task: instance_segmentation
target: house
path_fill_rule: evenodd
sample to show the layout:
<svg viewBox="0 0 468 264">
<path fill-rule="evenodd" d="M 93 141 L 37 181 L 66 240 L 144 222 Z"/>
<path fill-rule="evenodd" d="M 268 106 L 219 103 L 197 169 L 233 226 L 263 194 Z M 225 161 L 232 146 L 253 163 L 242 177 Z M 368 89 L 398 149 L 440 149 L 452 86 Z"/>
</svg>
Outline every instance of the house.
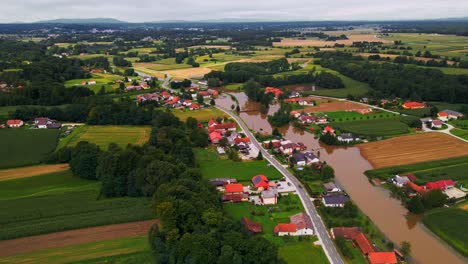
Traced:
<svg viewBox="0 0 468 264">
<path fill-rule="evenodd" d="M 296 98 L 301 96 L 301 94 L 300 93 L 296 91 L 292 91 L 289 97 L 290 98 Z"/>
<path fill-rule="evenodd" d="M 49 123 L 49 118 L 41 117 L 39 118 L 35 118 L 34 123 L 36 127 L 37 128 L 42 129 L 46 129 L 47 127 L 48 121 Z"/>
<path fill-rule="evenodd" d="M 209 123 L 209 130 L 212 131 L 224 132 L 227 131 L 236 131 L 237 127 L 237 126 L 235 123 L 231 122 L 227 122 L 220 124 L 214 123 L 211 127 Z"/>
<path fill-rule="evenodd" d="M 368 255 L 369 263 L 372 264 L 397 264 L 397 258 L 395 252 L 370 252 Z"/>
<path fill-rule="evenodd" d="M 226 154 L 225 149 L 222 147 L 217 147 L 217 150 L 218 154 L 222 155 L 225 154 Z"/>
<path fill-rule="evenodd" d="M 407 177 L 410 181 L 415 182 L 417 180 L 416 176 L 412 173 L 408 173 L 404 174 L 399 174 L 399 176 L 403 177 Z"/>
<path fill-rule="evenodd" d="M 191 110 L 196 110 L 200 109 L 200 105 L 195 103 L 192 103 L 189 108 Z"/>
<path fill-rule="evenodd" d="M 310 124 L 315 122 L 316 121 L 316 117 L 314 116 L 307 115 L 303 115 L 299 117 L 299 121 L 303 124 Z"/>
<path fill-rule="evenodd" d="M 311 222 L 310 216 L 303 212 L 302 212 L 295 215 L 289 217 L 290 219 L 290 223 L 296 225 L 296 234 L 294 235 L 300 236 L 309 235 L 313 235 L 314 233 L 312 221 Z"/>
<path fill-rule="evenodd" d="M 449 188 L 453 188 L 455 186 L 455 182 L 453 180 L 449 179 L 450 180 L 439 180 L 434 182 L 430 182 L 426 183 L 426 189 L 430 190 L 439 189 L 443 191 Z"/>
<path fill-rule="evenodd" d="M 327 195 L 322 198 L 322 201 L 326 207 L 344 207 L 345 203 L 349 201 L 350 199 L 347 195 L 341 194 L 329 194 L 331 195 Z"/>
<path fill-rule="evenodd" d="M 359 138 L 351 133 L 343 133 L 337 137 L 338 140 L 342 142 L 349 143 L 353 141 L 359 140 Z"/>
<path fill-rule="evenodd" d="M 426 106 L 426 104 L 417 102 L 409 101 L 410 102 L 406 102 L 401 106 L 405 109 L 418 109 L 425 108 Z"/>
<path fill-rule="evenodd" d="M 315 124 L 324 124 L 328 123 L 328 120 L 326 116 L 316 116 Z"/>
<path fill-rule="evenodd" d="M 138 95 L 137 99 L 139 102 L 152 101 L 160 101 L 162 98 L 159 94 L 155 93 L 145 93 L 147 94 Z"/>
<path fill-rule="evenodd" d="M 409 188 L 421 195 L 425 194 L 428 191 L 423 187 L 419 186 L 416 184 L 410 181 L 409 180 L 406 184 Z"/>
<path fill-rule="evenodd" d="M 299 166 L 303 166 L 308 165 L 319 162 L 320 161 L 317 156 L 310 151 L 306 151 L 308 152 L 302 152 L 294 153 L 292 156 L 293 160 L 295 165 Z"/>
<path fill-rule="evenodd" d="M 250 138 L 246 137 L 243 138 L 239 137 L 234 139 L 234 144 L 236 145 L 240 145 L 238 144 L 243 143 L 247 144 L 250 143 Z"/>
<path fill-rule="evenodd" d="M 263 147 L 268 148 L 270 148 L 270 146 L 274 149 L 278 149 L 281 145 L 281 141 L 279 140 L 268 140 L 270 141 L 266 141 L 262 142 Z"/>
<path fill-rule="evenodd" d="M 295 236 L 296 234 L 297 228 L 295 224 L 291 224 L 281 223 L 277 225 L 276 225 L 274 229 L 274 233 L 278 236 Z"/>
<path fill-rule="evenodd" d="M 360 230 L 358 227 L 336 227 L 331 229 L 331 235 L 333 239 L 340 237 L 344 238 L 346 240 L 351 240 L 357 235 L 362 232 Z"/>
<path fill-rule="evenodd" d="M 341 189 L 336 186 L 335 183 L 331 182 L 323 184 L 323 186 L 326 190 L 328 192 L 341 192 Z"/>
<path fill-rule="evenodd" d="M 435 128 L 439 129 L 442 128 L 443 124 L 444 123 L 440 120 L 432 120 L 431 127 L 431 128 Z"/>
<path fill-rule="evenodd" d="M 7 87 L 8 85 L 5 81 L 1 81 L 0 84 L 0 89 L 3 89 Z"/>
<path fill-rule="evenodd" d="M 300 146 L 297 145 L 297 144 L 287 140 L 285 141 L 280 142 L 281 145 L 279 149 L 282 154 L 285 155 L 292 155 L 295 150 L 298 151 L 300 150 Z"/>
<path fill-rule="evenodd" d="M 241 137 L 240 134 L 234 131 L 233 131 L 231 132 L 230 132 L 229 136 L 227 136 L 228 143 L 232 146 L 233 145 L 235 145 L 235 140 L 240 137 Z"/>
<path fill-rule="evenodd" d="M 244 193 L 244 186 L 242 184 L 238 183 L 230 183 L 225 185 L 225 193 L 228 194 L 240 194 Z"/>
<path fill-rule="evenodd" d="M 297 111 L 291 111 L 290 114 L 292 116 L 295 118 L 299 118 L 301 116 L 301 112 Z"/>
<path fill-rule="evenodd" d="M 54 120 L 49 120 L 51 121 L 47 123 L 47 129 L 60 129 L 62 126 L 62 124 Z"/>
<path fill-rule="evenodd" d="M 267 190 L 269 187 L 269 182 L 268 178 L 264 175 L 261 175 L 261 174 L 253 177 L 251 181 L 255 188 L 256 188 L 260 191 Z"/>
<path fill-rule="evenodd" d="M 446 109 L 438 113 L 438 119 L 442 120 L 443 121 L 447 121 L 451 119 L 456 119 L 460 118 L 464 116 L 462 113 L 451 110 Z"/>
<path fill-rule="evenodd" d="M 372 244 L 365 235 L 364 233 L 360 232 L 355 236 L 354 235 L 353 239 L 356 243 L 360 249 L 363 254 L 367 256 L 369 253 L 374 252 L 375 252 L 375 250 Z"/>
<path fill-rule="evenodd" d="M 225 188 L 225 185 L 235 183 L 237 183 L 237 181 L 236 179 L 228 178 L 214 178 L 209 180 L 211 184 L 215 185 L 216 186 L 218 190 L 220 190 L 224 192 Z"/>
<path fill-rule="evenodd" d="M 398 187 L 400 187 L 400 188 L 406 185 L 409 180 L 410 182 L 410 179 L 406 176 L 401 176 L 397 175 L 391 179 L 391 182 Z"/>
<path fill-rule="evenodd" d="M 334 131 L 335 132 L 333 128 L 330 126 L 326 126 L 323 131 L 323 134 L 325 134 L 329 133 L 330 135 L 334 135 Z"/>
<path fill-rule="evenodd" d="M 271 190 L 265 190 L 261 192 L 261 201 L 266 205 L 273 205 L 277 204 L 277 194 L 275 191 Z"/>
<path fill-rule="evenodd" d="M 272 94 L 274 95 L 275 99 L 278 99 L 283 92 L 281 89 L 273 87 L 266 87 L 265 90 L 265 94 L 273 93 Z"/>
<path fill-rule="evenodd" d="M 262 231 L 262 226 L 260 222 L 252 222 L 249 218 L 245 217 L 244 216 L 241 220 L 241 223 L 245 226 L 248 231 L 255 234 L 256 233 L 261 233 Z"/>
<path fill-rule="evenodd" d="M 24 125 L 24 122 L 23 121 L 18 119 L 13 119 L 15 120 L 11 119 L 13 120 L 7 120 L 7 123 L 6 123 L 8 127 L 13 128 L 18 128 Z"/>
<path fill-rule="evenodd" d="M 161 94 L 162 98 L 166 100 L 170 98 L 171 96 L 169 92 L 165 91 L 161 92 Z"/>
<path fill-rule="evenodd" d="M 180 98 L 177 96 L 173 96 L 175 97 L 170 98 L 166 103 L 171 106 L 173 107 L 177 107 L 178 104 L 180 104 Z"/>
<path fill-rule="evenodd" d="M 220 143 L 219 142 L 223 137 L 220 132 L 216 131 L 212 131 L 214 132 L 209 133 L 209 136 L 211 143 L 216 144 Z"/>
<path fill-rule="evenodd" d="M 234 203 L 244 202 L 248 201 L 248 194 L 240 193 L 234 193 L 236 194 L 231 193 L 229 194 L 224 194 L 222 199 L 224 203 L 225 202 L 229 202 Z"/>
</svg>

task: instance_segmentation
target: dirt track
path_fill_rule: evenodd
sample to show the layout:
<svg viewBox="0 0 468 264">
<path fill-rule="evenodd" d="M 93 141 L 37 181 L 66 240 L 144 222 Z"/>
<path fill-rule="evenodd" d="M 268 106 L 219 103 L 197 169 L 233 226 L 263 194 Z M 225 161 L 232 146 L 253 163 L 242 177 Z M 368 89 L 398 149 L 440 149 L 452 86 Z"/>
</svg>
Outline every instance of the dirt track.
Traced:
<svg viewBox="0 0 468 264">
<path fill-rule="evenodd" d="M 52 165 L 44 165 L 25 167 L 12 169 L 0 170 L 0 181 L 7 180 L 22 178 L 40 175 L 50 173 L 62 171 L 69 169 L 69 168 L 68 164 L 56 164 Z"/>
<path fill-rule="evenodd" d="M 426 133 L 421 134 L 397 137 L 385 140 L 358 145 L 363 156 L 372 164 L 374 168 L 380 168 L 387 167 L 410 164 L 434 160 L 440 160 L 468 155 L 468 144 L 448 135 L 440 133 Z"/>
<path fill-rule="evenodd" d="M 129 237 L 143 235 L 147 233 L 152 225 L 158 221 L 153 219 L 145 221 L 95 227 L 73 230 L 41 235 L 27 237 L 9 240 L 0 241 L 0 257 L 8 256 L 31 252 L 38 250 L 61 247 L 98 241 L 125 237 Z"/>
</svg>

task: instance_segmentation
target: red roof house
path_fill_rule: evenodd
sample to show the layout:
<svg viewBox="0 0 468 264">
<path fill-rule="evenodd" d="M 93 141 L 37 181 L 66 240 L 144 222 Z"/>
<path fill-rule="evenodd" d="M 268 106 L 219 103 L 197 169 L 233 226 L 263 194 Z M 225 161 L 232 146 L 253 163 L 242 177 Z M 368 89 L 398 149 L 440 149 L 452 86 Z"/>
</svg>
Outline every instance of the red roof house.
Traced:
<svg viewBox="0 0 468 264">
<path fill-rule="evenodd" d="M 411 102 L 407 102 L 402 105 L 403 108 L 408 109 L 417 109 L 424 108 L 427 106 L 423 103 L 422 103 L 410 101 Z"/>
<path fill-rule="evenodd" d="M 291 224 L 281 223 L 277 225 L 276 225 L 274 229 L 274 233 L 276 234 L 283 233 L 295 233 L 297 230 L 297 226 L 295 224 Z"/>
<path fill-rule="evenodd" d="M 274 97 L 277 98 L 282 94 L 283 94 L 283 91 L 281 89 L 273 87 L 266 87 L 265 92 L 265 94 L 271 93 L 274 94 Z"/>
<path fill-rule="evenodd" d="M 223 195 L 223 202 L 230 202 L 237 203 L 245 201 L 248 201 L 248 194 L 238 193 L 229 193 Z"/>
<path fill-rule="evenodd" d="M 360 230 L 358 227 L 336 227 L 331 229 L 331 233 L 333 238 L 336 239 L 337 237 L 341 237 L 347 240 L 351 240 L 357 235 L 362 232 Z"/>
<path fill-rule="evenodd" d="M 250 138 L 246 137 L 244 138 L 236 138 L 234 141 L 235 144 L 237 145 L 241 143 L 250 143 Z"/>
<path fill-rule="evenodd" d="M 372 252 L 375 252 L 375 250 L 372 244 L 371 243 L 364 234 L 365 233 L 360 232 L 353 238 L 356 243 L 359 247 L 361 251 L 364 255 L 366 255 Z"/>
<path fill-rule="evenodd" d="M 453 187 L 455 186 L 455 182 L 453 180 L 449 179 L 450 180 L 441 180 L 434 182 L 429 182 L 426 184 L 426 188 L 430 190 L 438 189 L 443 190 L 444 190 L 448 188 Z"/>
<path fill-rule="evenodd" d="M 7 120 L 7 123 L 6 123 L 8 127 L 13 128 L 17 128 L 23 126 L 23 121 L 18 119 L 13 119 L 15 120 L 11 119 L 13 120 Z"/>
<path fill-rule="evenodd" d="M 189 108 L 191 110 L 193 110 L 200 109 L 200 105 L 195 103 L 192 103 Z"/>
<path fill-rule="evenodd" d="M 253 233 L 261 233 L 262 231 L 262 226 L 260 222 L 252 222 L 249 218 L 245 217 L 244 216 L 241 220 L 241 221 L 247 229 L 248 230 Z"/>
<path fill-rule="evenodd" d="M 332 135 L 334 134 L 334 130 L 331 126 L 327 126 L 325 127 L 323 132 L 325 133 L 323 134 L 328 133 Z"/>
<path fill-rule="evenodd" d="M 226 184 L 225 187 L 225 192 L 226 194 L 233 193 L 243 193 L 243 185 L 239 183 L 235 183 L 237 184 Z"/>
<path fill-rule="evenodd" d="M 370 264 L 397 264 L 397 260 L 396 256 L 394 252 L 370 252 L 368 256 Z"/>
<path fill-rule="evenodd" d="M 263 188 L 265 190 L 269 188 L 269 182 L 268 178 L 264 175 L 257 175 L 252 178 L 252 182 L 256 189 L 257 188 Z"/>
<path fill-rule="evenodd" d="M 214 131 L 209 134 L 210 141 L 214 144 L 220 143 L 219 142 L 223 137 L 220 132 Z"/>
<path fill-rule="evenodd" d="M 237 125 L 235 123 L 231 122 L 224 122 L 226 123 L 219 124 L 215 124 L 212 126 L 210 126 L 210 129 L 216 131 L 227 131 L 225 130 L 235 131 L 237 127 Z"/>
</svg>

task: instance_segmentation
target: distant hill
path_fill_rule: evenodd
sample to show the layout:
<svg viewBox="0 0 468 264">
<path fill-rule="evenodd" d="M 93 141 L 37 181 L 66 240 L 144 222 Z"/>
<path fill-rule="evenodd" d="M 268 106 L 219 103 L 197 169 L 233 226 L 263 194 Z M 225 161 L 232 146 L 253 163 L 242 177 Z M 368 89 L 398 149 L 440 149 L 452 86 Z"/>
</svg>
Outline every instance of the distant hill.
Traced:
<svg viewBox="0 0 468 264">
<path fill-rule="evenodd" d="M 35 22 L 38 23 L 45 23 L 64 24 L 110 24 L 123 23 L 127 23 L 127 22 L 112 18 L 93 18 L 77 19 L 72 18 L 68 19 L 62 19 L 46 20 Z"/>
</svg>

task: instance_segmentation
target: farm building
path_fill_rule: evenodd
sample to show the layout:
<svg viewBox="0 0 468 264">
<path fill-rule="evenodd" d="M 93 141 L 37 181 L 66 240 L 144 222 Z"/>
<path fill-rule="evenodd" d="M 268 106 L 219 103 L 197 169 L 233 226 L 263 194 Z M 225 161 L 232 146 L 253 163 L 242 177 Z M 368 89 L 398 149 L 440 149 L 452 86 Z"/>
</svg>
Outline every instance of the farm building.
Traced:
<svg viewBox="0 0 468 264">
<path fill-rule="evenodd" d="M 248 194 L 240 193 L 232 193 L 228 194 L 224 194 L 223 197 L 223 202 L 228 202 L 235 203 L 244 202 L 248 201 Z"/>
<path fill-rule="evenodd" d="M 357 235 L 362 232 L 360 230 L 358 227 L 336 227 L 331 229 L 331 235 L 333 239 L 335 239 L 339 237 L 341 237 L 347 240 L 351 240 Z"/>
<path fill-rule="evenodd" d="M 430 182 L 426 183 L 426 189 L 431 190 L 437 189 L 444 190 L 451 188 L 455 186 L 455 182 L 454 181 L 449 179 L 450 180 L 441 180 L 433 182 Z"/>
<path fill-rule="evenodd" d="M 444 123 L 440 120 L 432 120 L 431 127 L 431 128 L 435 128 L 439 129 L 442 128 L 443 124 Z"/>
<path fill-rule="evenodd" d="M 438 119 L 443 121 L 447 121 L 451 119 L 457 119 L 463 117 L 463 114 L 459 112 L 451 110 L 446 109 L 438 113 Z"/>
<path fill-rule="evenodd" d="M 278 99 L 283 92 L 281 89 L 273 87 L 266 87 L 265 90 L 265 94 L 273 93 L 272 94 L 274 95 L 275 99 Z"/>
<path fill-rule="evenodd" d="M 18 119 L 13 119 L 15 120 L 7 120 L 7 123 L 6 123 L 8 127 L 13 128 L 18 128 L 24 125 L 24 122 L 23 121 Z"/>
<path fill-rule="evenodd" d="M 228 194 L 243 194 L 244 190 L 244 186 L 242 184 L 238 183 L 230 183 L 225 185 L 225 193 Z"/>
<path fill-rule="evenodd" d="M 369 263 L 372 264 L 395 264 L 399 263 L 397 261 L 396 254 L 393 252 L 370 252 L 368 255 Z"/>
<path fill-rule="evenodd" d="M 411 102 L 407 102 L 402 105 L 403 108 L 406 109 L 419 109 L 427 107 L 425 106 L 427 105 L 423 103 L 410 101 Z"/>
<path fill-rule="evenodd" d="M 223 137 L 220 132 L 214 131 L 210 133 L 209 136 L 211 143 L 216 144 L 220 143 L 219 142 Z"/>
<path fill-rule="evenodd" d="M 345 203 L 349 201 L 350 199 L 347 195 L 341 194 L 331 194 L 323 197 L 322 200 L 323 204 L 327 207 L 344 207 Z"/>
<path fill-rule="evenodd" d="M 367 255 L 372 252 L 375 252 L 375 250 L 372 244 L 365 235 L 365 234 L 361 232 L 354 236 L 353 239 L 356 243 L 364 255 Z"/>
<path fill-rule="evenodd" d="M 323 131 L 323 134 L 325 134 L 329 133 L 330 135 L 334 135 L 334 131 L 335 132 L 333 128 L 330 126 L 326 126 Z"/>
<path fill-rule="evenodd" d="M 269 182 L 268 178 L 264 175 L 257 175 L 253 177 L 251 181 L 252 181 L 253 186 L 259 190 L 259 191 L 266 190 L 269 188 Z"/>
<path fill-rule="evenodd" d="M 295 224 L 288 224 L 283 223 L 276 225 L 274 229 L 274 233 L 278 236 L 295 236 L 296 234 L 297 228 Z"/>
</svg>

